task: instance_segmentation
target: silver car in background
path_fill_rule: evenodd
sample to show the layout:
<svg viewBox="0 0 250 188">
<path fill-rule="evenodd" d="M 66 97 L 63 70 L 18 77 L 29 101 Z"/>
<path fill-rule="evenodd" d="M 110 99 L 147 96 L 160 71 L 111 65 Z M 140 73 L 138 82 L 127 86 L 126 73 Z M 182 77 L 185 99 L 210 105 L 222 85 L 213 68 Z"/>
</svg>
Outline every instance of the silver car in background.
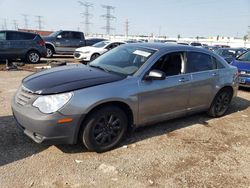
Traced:
<svg viewBox="0 0 250 188">
<path fill-rule="evenodd" d="M 72 144 L 80 140 L 90 151 L 102 152 L 114 148 L 124 137 L 129 128 L 142 126 L 206 110 L 211 117 L 219 117 L 225 114 L 229 107 L 232 98 L 236 95 L 238 86 L 237 82 L 238 76 L 237 69 L 215 54 L 204 49 L 181 45 L 139 43 L 137 44 L 125 44 L 110 51 L 99 57 L 88 65 L 75 65 L 56 68 L 31 75 L 24 79 L 12 102 L 12 107 L 14 116 L 24 133 L 38 143 L 49 141 Z"/>
</svg>

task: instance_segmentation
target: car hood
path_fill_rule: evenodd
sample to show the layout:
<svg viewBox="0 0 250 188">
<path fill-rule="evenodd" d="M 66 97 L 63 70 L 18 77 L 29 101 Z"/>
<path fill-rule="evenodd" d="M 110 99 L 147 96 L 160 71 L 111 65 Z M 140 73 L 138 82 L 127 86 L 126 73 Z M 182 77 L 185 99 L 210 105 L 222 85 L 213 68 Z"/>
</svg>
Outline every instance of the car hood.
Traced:
<svg viewBox="0 0 250 188">
<path fill-rule="evenodd" d="M 90 51 L 92 52 L 95 51 L 103 50 L 103 48 L 98 48 L 90 46 L 86 47 L 81 47 L 76 49 L 75 51 L 85 52 Z"/>
<path fill-rule="evenodd" d="M 104 84 L 121 80 L 125 78 L 125 76 L 103 71 L 96 68 L 91 67 L 84 65 L 72 65 L 70 66 L 64 66 L 56 68 L 53 68 L 49 70 L 33 74 L 25 78 L 22 82 L 23 86 L 32 92 L 43 95 L 48 94 L 53 94 L 67 92 L 71 91 L 85 88 L 98 85 Z"/>
<path fill-rule="evenodd" d="M 234 66 L 235 66 L 240 70 L 248 70 L 249 72 L 250 68 L 250 62 L 242 61 L 235 60 L 230 64 Z"/>
<path fill-rule="evenodd" d="M 50 41 L 54 40 L 54 38 L 49 36 L 42 36 L 42 39 L 45 41 Z"/>
</svg>

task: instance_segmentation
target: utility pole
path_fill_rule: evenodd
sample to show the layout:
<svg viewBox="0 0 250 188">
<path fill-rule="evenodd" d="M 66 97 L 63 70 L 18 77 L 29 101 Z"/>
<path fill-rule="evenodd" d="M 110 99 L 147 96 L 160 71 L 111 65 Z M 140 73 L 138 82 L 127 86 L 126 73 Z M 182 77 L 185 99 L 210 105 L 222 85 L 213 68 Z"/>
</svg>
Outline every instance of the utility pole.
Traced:
<svg viewBox="0 0 250 188">
<path fill-rule="evenodd" d="M 24 25 L 25 29 L 28 29 L 28 15 L 26 14 L 22 14 L 24 19 Z"/>
<path fill-rule="evenodd" d="M 87 2 L 78 1 L 81 7 L 82 6 L 83 6 L 85 10 L 85 11 L 80 14 L 84 17 L 84 22 L 82 22 L 85 26 L 85 32 L 87 35 L 90 34 L 90 28 L 89 30 L 90 23 L 91 25 L 90 19 L 92 16 L 93 15 L 89 13 L 89 9 L 94 6 L 92 5 L 94 4 Z"/>
<path fill-rule="evenodd" d="M 37 17 L 38 29 L 41 30 L 42 30 L 42 19 L 43 17 L 39 15 L 37 16 L 35 17 Z"/>
<path fill-rule="evenodd" d="M 111 21 L 115 19 L 116 17 L 111 14 L 111 10 L 113 10 L 114 12 L 115 7 L 108 5 L 102 5 L 102 8 L 106 9 L 106 14 L 101 16 L 102 17 L 106 20 L 106 26 L 102 28 L 106 30 L 106 34 L 109 35 L 110 35 L 110 31 L 115 29 L 112 27 L 111 26 Z"/>
<path fill-rule="evenodd" d="M 7 19 L 5 17 L 3 27 L 6 31 L 8 27 L 7 26 Z"/>
<path fill-rule="evenodd" d="M 128 37 L 129 33 L 129 23 L 128 19 L 126 19 L 125 26 L 125 33 L 126 39 Z"/>
<path fill-rule="evenodd" d="M 17 20 L 13 20 L 13 28 L 14 30 L 18 30 L 18 27 Z"/>
<path fill-rule="evenodd" d="M 249 31 L 248 32 L 248 40 L 250 40 L 250 26 L 248 26 Z"/>
</svg>

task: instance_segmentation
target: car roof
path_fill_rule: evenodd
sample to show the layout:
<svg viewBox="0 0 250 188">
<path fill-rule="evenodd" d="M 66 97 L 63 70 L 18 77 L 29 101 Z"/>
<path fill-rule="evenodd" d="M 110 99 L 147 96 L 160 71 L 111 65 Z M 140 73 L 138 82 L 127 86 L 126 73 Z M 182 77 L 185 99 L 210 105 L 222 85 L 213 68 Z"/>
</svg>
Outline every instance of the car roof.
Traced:
<svg viewBox="0 0 250 188">
<path fill-rule="evenodd" d="M 32 32 L 19 31 L 15 30 L 0 30 L 0 32 L 14 32 L 19 33 L 30 34 L 39 35 L 39 34 Z"/>
<path fill-rule="evenodd" d="M 160 50 L 173 51 L 177 50 L 182 51 L 192 50 L 193 51 L 202 52 L 211 53 L 207 50 L 202 48 L 199 48 L 191 46 L 178 44 L 170 43 L 130 43 L 126 45 L 141 47 L 143 48 L 147 48 L 159 51 Z"/>
</svg>

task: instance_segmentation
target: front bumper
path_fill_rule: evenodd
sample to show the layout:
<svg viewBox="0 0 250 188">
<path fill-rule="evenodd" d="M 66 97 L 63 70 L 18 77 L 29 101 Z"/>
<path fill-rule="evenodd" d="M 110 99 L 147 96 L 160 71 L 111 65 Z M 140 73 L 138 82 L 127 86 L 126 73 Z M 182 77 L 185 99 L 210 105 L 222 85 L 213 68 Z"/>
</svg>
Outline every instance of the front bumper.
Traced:
<svg viewBox="0 0 250 188">
<path fill-rule="evenodd" d="M 89 54 L 85 54 L 81 52 L 75 51 L 74 54 L 73 53 L 75 59 L 83 61 L 90 61 L 91 56 Z"/>
<path fill-rule="evenodd" d="M 43 114 L 36 108 L 31 105 L 25 105 L 23 106 L 15 102 L 15 98 L 12 102 L 12 107 L 13 115 L 17 122 L 19 128 L 21 128 L 24 133 L 36 142 L 39 143 L 45 142 L 51 144 L 73 144 L 77 142 L 79 129 L 84 116 L 80 115 L 74 115 L 66 116 L 58 112 L 51 114 Z M 68 123 L 57 123 L 58 119 L 71 118 L 74 120 Z"/>
<path fill-rule="evenodd" d="M 239 86 L 243 87 L 247 87 L 250 88 L 250 79 L 249 75 L 248 77 L 241 75 L 239 77 Z"/>
</svg>

